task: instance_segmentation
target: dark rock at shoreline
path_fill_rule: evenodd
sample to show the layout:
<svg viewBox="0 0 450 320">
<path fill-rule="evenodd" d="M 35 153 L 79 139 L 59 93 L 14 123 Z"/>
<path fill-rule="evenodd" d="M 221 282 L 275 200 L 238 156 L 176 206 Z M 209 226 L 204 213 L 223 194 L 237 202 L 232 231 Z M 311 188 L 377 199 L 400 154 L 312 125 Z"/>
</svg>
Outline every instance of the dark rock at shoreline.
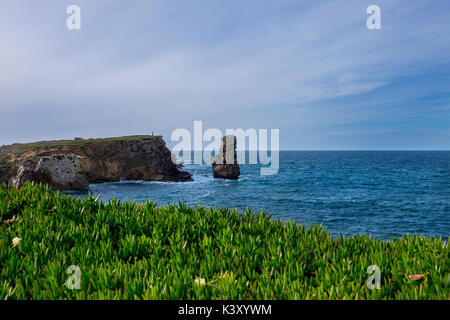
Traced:
<svg viewBox="0 0 450 320">
<path fill-rule="evenodd" d="M 230 179 L 235 180 L 239 178 L 240 172 L 240 168 L 237 162 L 236 144 L 237 140 L 235 136 L 231 135 L 222 137 L 222 143 L 218 154 L 212 160 L 212 168 L 214 177 L 217 178 Z"/>
<path fill-rule="evenodd" d="M 131 136 L 114 138 L 78 140 L 50 141 L 27 144 L 17 144 L 0 148 L 0 181 L 19 188 L 27 181 L 33 181 L 37 183 L 44 183 L 55 189 L 62 190 L 81 190 L 87 188 L 92 183 L 115 182 L 122 180 L 169 181 L 192 181 L 192 175 L 188 172 L 178 170 L 177 165 L 172 162 L 171 153 L 161 136 Z"/>
</svg>

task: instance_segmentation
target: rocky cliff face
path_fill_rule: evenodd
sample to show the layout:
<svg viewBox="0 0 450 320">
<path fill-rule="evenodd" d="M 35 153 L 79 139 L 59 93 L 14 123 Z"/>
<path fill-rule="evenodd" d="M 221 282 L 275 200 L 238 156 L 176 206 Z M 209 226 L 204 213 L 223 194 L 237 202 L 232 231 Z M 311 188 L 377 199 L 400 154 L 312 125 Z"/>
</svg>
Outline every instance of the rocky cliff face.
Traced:
<svg viewBox="0 0 450 320">
<path fill-rule="evenodd" d="M 115 182 L 123 180 L 170 181 L 187 181 L 192 180 L 190 173 L 178 170 L 177 166 L 171 161 L 171 153 L 161 136 L 132 136 L 117 138 L 43 142 L 29 144 L 18 144 L 10 146 L 0 147 L 0 182 L 9 184 L 17 188 L 21 187 L 25 181 L 32 181 L 45 183 L 56 189 L 63 190 L 79 190 L 87 188 L 90 183 Z"/>
<path fill-rule="evenodd" d="M 235 180 L 239 178 L 240 173 L 240 169 L 239 165 L 237 161 L 236 144 L 236 137 L 232 135 L 222 137 L 222 141 L 221 146 L 218 153 L 212 160 L 212 166 L 213 174 L 215 178 L 219 178 L 230 179 Z"/>
</svg>

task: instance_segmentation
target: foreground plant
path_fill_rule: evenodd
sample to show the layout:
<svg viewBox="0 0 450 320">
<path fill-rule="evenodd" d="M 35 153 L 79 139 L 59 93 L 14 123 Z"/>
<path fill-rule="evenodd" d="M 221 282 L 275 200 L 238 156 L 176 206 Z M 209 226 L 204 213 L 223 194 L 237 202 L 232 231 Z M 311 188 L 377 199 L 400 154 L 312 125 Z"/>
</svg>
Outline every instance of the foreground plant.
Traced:
<svg viewBox="0 0 450 320">
<path fill-rule="evenodd" d="M 140 204 L 113 200 L 103 203 L 92 197 L 82 199 L 53 192 L 45 186 L 28 184 L 19 190 L 0 185 L 0 299 L 449 299 L 449 263 L 447 242 L 439 238 L 428 238 L 415 235 L 384 242 L 366 235 L 332 239 L 321 226 L 306 228 L 293 222 L 276 221 L 264 212 L 257 214 L 250 210 L 240 213 L 223 208 L 219 209 L 191 208 L 182 203 L 160 207 L 149 201 Z M 380 289 L 369 289 L 367 285 L 367 268 L 373 265 L 379 266 Z M 77 286 L 68 286 L 68 282 L 81 284 Z"/>
</svg>

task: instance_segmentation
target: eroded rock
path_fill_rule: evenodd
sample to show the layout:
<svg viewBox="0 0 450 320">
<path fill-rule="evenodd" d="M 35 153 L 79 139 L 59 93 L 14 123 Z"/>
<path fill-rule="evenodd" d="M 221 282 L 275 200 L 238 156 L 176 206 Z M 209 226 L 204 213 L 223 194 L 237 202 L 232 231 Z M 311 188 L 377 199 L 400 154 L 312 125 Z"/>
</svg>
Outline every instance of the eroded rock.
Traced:
<svg viewBox="0 0 450 320">
<path fill-rule="evenodd" d="M 239 165 L 237 161 L 236 144 L 237 140 L 235 136 L 229 135 L 222 137 L 222 143 L 218 153 L 215 157 L 213 157 L 211 162 L 212 166 L 213 174 L 215 178 L 231 179 L 234 180 L 238 179 L 240 174 L 240 169 Z"/>
</svg>

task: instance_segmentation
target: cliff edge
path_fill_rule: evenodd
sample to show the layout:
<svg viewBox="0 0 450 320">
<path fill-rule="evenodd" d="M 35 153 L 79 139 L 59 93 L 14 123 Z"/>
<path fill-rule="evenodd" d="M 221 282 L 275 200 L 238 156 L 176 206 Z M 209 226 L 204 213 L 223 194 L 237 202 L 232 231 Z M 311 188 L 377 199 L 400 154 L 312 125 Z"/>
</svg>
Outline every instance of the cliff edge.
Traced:
<svg viewBox="0 0 450 320">
<path fill-rule="evenodd" d="M 192 181 L 191 174 L 185 171 L 180 171 L 171 159 L 171 153 L 161 136 L 128 136 L 124 137 L 97 139 L 82 139 L 54 141 L 46 141 L 24 144 L 16 144 L 0 147 L 0 183 L 5 183 L 19 189 L 25 181 L 41 182 L 59 190 L 81 190 L 86 188 L 92 183 L 115 182 L 122 180 L 169 181 Z"/>
</svg>

